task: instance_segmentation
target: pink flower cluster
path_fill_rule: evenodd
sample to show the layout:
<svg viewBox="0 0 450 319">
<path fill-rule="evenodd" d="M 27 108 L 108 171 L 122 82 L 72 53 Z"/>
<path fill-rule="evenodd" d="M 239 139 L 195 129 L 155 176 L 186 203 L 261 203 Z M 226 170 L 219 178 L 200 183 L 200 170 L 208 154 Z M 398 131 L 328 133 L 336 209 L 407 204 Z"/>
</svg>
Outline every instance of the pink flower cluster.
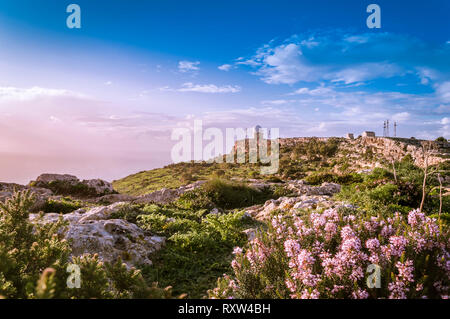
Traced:
<svg viewBox="0 0 450 319">
<path fill-rule="evenodd" d="M 323 212 L 300 216 L 284 215 L 277 216 L 272 219 L 272 227 L 264 240 L 257 238 L 250 242 L 244 253 L 241 248 L 236 248 L 234 252 L 238 258 L 232 262 L 236 277 L 241 279 L 247 271 L 266 280 L 273 274 L 267 274 L 264 266 L 272 254 L 284 255 L 285 265 L 278 265 L 285 268 L 284 277 L 278 278 L 276 282 L 267 282 L 264 286 L 267 291 L 283 283 L 291 298 L 353 298 L 357 299 L 374 298 L 446 298 L 450 292 L 450 249 L 449 232 L 447 228 L 441 229 L 436 220 L 428 217 L 416 210 L 410 212 L 407 217 L 397 213 L 389 218 L 341 214 L 338 209 L 328 209 Z M 380 271 L 380 288 L 368 287 L 368 267 L 374 263 Z M 249 296 L 237 288 L 231 294 L 235 296 Z M 231 287 L 239 287 L 239 279 L 234 283 Z M 244 267 L 243 258 L 247 261 L 249 266 Z"/>
</svg>

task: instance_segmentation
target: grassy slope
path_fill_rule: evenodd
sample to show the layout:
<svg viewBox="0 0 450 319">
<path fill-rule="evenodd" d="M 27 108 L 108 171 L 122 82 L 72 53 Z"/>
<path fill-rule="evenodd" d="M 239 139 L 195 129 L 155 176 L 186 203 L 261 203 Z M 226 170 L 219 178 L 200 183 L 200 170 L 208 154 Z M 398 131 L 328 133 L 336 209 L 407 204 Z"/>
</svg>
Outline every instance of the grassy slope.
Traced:
<svg viewBox="0 0 450 319">
<path fill-rule="evenodd" d="M 120 193 L 132 195 L 141 195 L 150 193 L 163 188 L 176 188 L 197 180 L 206 180 L 212 177 L 218 177 L 226 179 L 236 178 L 241 179 L 255 178 L 264 179 L 270 179 L 272 176 L 259 176 L 260 169 L 257 164 L 240 164 L 214 163 L 210 164 L 202 163 L 179 163 L 166 166 L 166 167 L 137 173 L 112 182 L 114 189 Z M 280 163 L 282 168 L 279 175 L 288 175 L 291 177 L 300 177 L 290 173 L 294 171 L 305 171 L 309 172 L 314 171 L 321 166 L 314 160 L 309 162 L 304 160 L 300 161 L 290 159 L 294 148 L 281 146 L 280 151 Z M 307 144 L 307 148 L 310 152 L 312 157 L 316 157 L 318 153 L 330 151 L 324 146 L 329 146 L 332 144 L 319 142 Z M 190 178 L 186 178 L 187 174 Z M 318 159 L 322 158 L 319 155 Z M 287 166 L 290 166 L 289 170 Z"/>
<path fill-rule="evenodd" d="M 170 165 L 165 167 L 137 173 L 119 180 L 113 181 L 113 188 L 120 193 L 132 195 L 141 195 L 150 193 L 163 188 L 176 188 L 198 180 L 206 180 L 216 176 L 219 171 L 224 173 L 223 178 L 247 178 L 256 177 L 259 170 L 257 166 L 246 164 L 237 165 L 217 164 L 181 163 Z M 193 178 L 189 180 L 182 177 L 186 173 L 190 174 Z"/>
</svg>

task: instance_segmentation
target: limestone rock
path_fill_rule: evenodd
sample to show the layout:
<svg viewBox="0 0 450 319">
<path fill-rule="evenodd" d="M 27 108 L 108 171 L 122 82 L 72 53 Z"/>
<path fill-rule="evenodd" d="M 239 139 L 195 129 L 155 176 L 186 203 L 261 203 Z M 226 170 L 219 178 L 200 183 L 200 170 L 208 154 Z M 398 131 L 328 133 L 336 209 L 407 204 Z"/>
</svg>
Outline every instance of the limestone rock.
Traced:
<svg viewBox="0 0 450 319">
<path fill-rule="evenodd" d="M 339 184 L 333 183 L 329 183 L 325 182 L 320 186 L 312 186 L 308 185 L 302 180 L 294 180 L 288 182 L 287 188 L 293 191 L 299 195 L 326 195 L 330 196 L 341 191 L 341 187 Z"/>
<path fill-rule="evenodd" d="M 121 219 L 113 219 L 109 220 L 89 220 L 85 222 L 75 223 L 70 226 L 64 238 L 72 241 L 72 255 L 79 256 L 88 253 L 97 253 L 102 260 L 108 262 L 114 262 L 120 257 L 127 265 L 132 266 L 142 264 L 151 265 L 152 263 L 148 256 L 161 248 L 164 243 L 163 237 L 145 235 L 142 229 L 133 224 Z"/>
<path fill-rule="evenodd" d="M 82 182 L 84 184 L 93 189 L 99 194 L 106 194 L 113 193 L 114 191 L 112 184 L 106 181 L 99 179 L 94 179 L 90 180 L 86 180 Z"/>
<path fill-rule="evenodd" d="M 298 212 L 298 210 L 303 210 L 316 209 L 320 207 L 327 208 L 335 206 L 335 202 L 331 200 L 330 196 L 323 193 L 330 193 L 337 190 L 337 184 L 333 185 L 326 184 L 325 188 L 315 187 L 313 193 L 320 193 L 320 195 L 312 194 L 314 195 L 308 195 L 304 194 L 296 197 L 281 197 L 276 200 L 273 199 L 266 201 L 264 205 L 260 206 L 255 206 L 247 209 L 246 213 L 259 220 L 266 220 L 270 218 L 271 214 L 274 210 L 280 210 L 286 212 L 290 212 L 294 214 Z"/>
<path fill-rule="evenodd" d="M 120 257 L 127 266 L 130 267 L 142 264 L 147 265 L 151 265 L 150 254 L 162 248 L 165 242 L 165 237 L 153 236 L 136 225 L 121 219 L 109 219 L 112 213 L 118 210 L 123 203 L 117 203 L 109 206 L 103 206 L 94 208 L 86 212 L 83 208 L 68 214 L 62 215 L 63 220 L 68 221 L 68 226 L 61 228 L 59 231 L 63 237 L 71 242 L 73 256 L 79 256 L 88 253 L 92 254 L 97 253 L 100 259 L 106 262 L 114 262 Z M 41 220 L 38 214 L 31 214 L 29 218 L 33 223 L 54 223 L 62 216 L 54 213 L 44 214 Z"/>
<path fill-rule="evenodd" d="M 92 202 L 99 204 L 109 205 L 118 202 L 129 202 L 133 201 L 137 199 L 137 197 L 125 194 L 109 194 L 93 199 Z"/>
<path fill-rule="evenodd" d="M 48 183 L 57 181 L 62 182 L 66 182 L 75 183 L 79 182 L 79 179 L 75 176 L 67 174 L 51 174 L 45 173 L 37 177 L 36 182 Z"/>
<path fill-rule="evenodd" d="M 108 206 L 102 206 L 93 208 L 83 214 L 79 221 L 81 223 L 91 220 L 100 220 L 109 219 L 111 215 L 112 214 L 120 209 L 125 203 L 123 202 L 118 202 Z"/>
<path fill-rule="evenodd" d="M 85 180 L 81 181 L 75 176 L 67 174 L 40 174 L 35 181 L 31 181 L 29 184 L 37 187 L 50 189 L 62 195 L 79 195 L 80 190 L 84 197 L 96 197 L 114 193 L 114 190 L 112 184 L 104 180 L 98 179 Z"/>
<path fill-rule="evenodd" d="M 164 188 L 160 190 L 153 192 L 149 194 L 143 195 L 139 197 L 132 202 L 141 204 L 144 203 L 153 203 L 166 204 L 173 201 L 186 192 L 193 190 L 203 185 L 207 181 L 198 181 L 188 185 L 182 186 L 176 189 L 170 189 Z"/>
</svg>

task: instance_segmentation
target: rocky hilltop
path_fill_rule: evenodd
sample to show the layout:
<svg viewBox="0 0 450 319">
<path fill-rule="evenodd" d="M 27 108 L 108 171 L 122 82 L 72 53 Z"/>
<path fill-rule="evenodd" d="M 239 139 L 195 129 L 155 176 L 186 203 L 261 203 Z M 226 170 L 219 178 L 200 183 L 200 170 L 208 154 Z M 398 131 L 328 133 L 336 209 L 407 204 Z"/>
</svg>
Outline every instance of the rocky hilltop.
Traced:
<svg viewBox="0 0 450 319">
<path fill-rule="evenodd" d="M 300 145 L 309 144 L 316 141 L 326 143 L 333 142 L 338 146 L 335 156 L 339 158 L 345 157 L 350 160 L 357 166 L 366 167 L 374 167 L 379 166 L 381 161 L 390 160 L 400 161 L 405 156 L 409 154 L 413 159 L 416 165 L 420 167 L 424 167 L 424 146 L 429 148 L 428 164 L 432 166 L 450 159 L 450 143 L 446 141 L 436 141 L 420 140 L 413 138 L 373 137 L 360 137 L 355 139 L 351 138 L 323 137 L 306 137 L 284 138 L 277 139 L 282 153 L 292 149 Z M 233 153 L 240 152 L 248 153 L 249 143 L 247 139 L 244 144 L 243 141 L 237 141 L 233 149 Z M 257 144 L 266 143 L 270 145 L 270 141 L 264 139 L 260 139 Z M 370 158 L 367 157 L 370 153 Z"/>
</svg>

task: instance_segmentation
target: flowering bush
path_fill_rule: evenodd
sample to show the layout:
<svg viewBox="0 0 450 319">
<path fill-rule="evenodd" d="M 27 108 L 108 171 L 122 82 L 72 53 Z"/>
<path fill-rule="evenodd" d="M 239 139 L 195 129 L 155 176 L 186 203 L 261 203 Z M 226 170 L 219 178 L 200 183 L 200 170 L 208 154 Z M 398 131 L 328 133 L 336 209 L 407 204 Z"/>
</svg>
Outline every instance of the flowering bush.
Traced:
<svg viewBox="0 0 450 319">
<path fill-rule="evenodd" d="M 450 286 L 450 252 L 449 231 L 445 225 L 415 210 L 405 216 L 397 213 L 390 217 L 353 215 L 337 209 L 328 209 L 321 213 L 298 216 L 277 215 L 273 218 L 267 233 L 261 233 L 251 242 L 245 251 L 240 248 L 234 249 L 235 257 L 232 263 L 233 276 L 226 275 L 219 279 L 217 288 L 208 292 L 211 298 L 403 298 L 448 298 Z"/>
</svg>

